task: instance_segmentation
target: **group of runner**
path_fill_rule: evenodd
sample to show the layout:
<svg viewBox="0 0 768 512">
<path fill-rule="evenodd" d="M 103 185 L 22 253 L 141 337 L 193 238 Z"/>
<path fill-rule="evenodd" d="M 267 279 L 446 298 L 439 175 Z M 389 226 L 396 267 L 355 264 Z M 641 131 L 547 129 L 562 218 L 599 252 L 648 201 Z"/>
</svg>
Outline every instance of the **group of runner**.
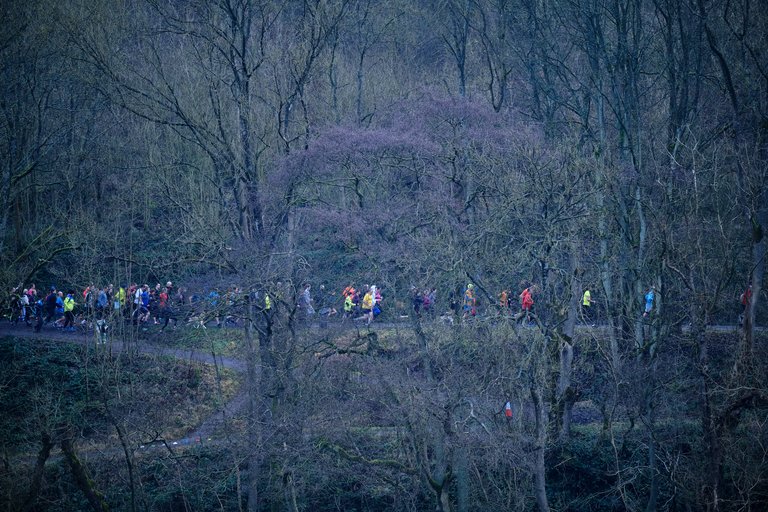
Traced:
<svg viewBox="0 0 768 512">
<path fill-rule="evenodd" d="M 466 320 L 477 315 L 478 305 L 474 284 L 468 283 L 460 300 L 452 294 L 450 298 L 450 309 L 438 311 L 437 290 L 434 286 L 421 289 L 412 285 L 409 291 L 410 313 L 401 310 L 401 316 L 407 316 L 406 313 L 418 316 L 440 317 L 451 322 L 459 318 Z M 365 285 L 359 288 L 351 283 L 341 291 L 342 323 L 347 319 L 365 320 L 368 325 L 381 314 L 383 305 L 381 290 L 374 285 Z M 313 299 L 310 284 L 305 284 L 298 300 L 298 308 L 307 318 L 316 314 L 321 317 L 330 317 L 337 314 L 336 304 L 333 294 L 328 294 L 322 284 L 318 295 Z M 525 288 L 520 295 L 521 311 L 513 316 L 517 320 L 525 320 L 531 322 L 534 304 L 533 296 L 539 289 L 534 285 Z M 500 295 L 499 308 L 506 314 L 511 314 L 511 303 L 509 299 L 509 292 L 505 290 Z"/>
<path fill-rule="evenodd" d="M 54 285 L 45 291 L 38 290 L 34 283 L 24 288 L 20 285 L 10 290 L 8 317 L 14 325 L 22 322 L 39 333 L 43 325 L 50 324 L 65 331 L 74 331 L 81 326 L 123 319 L 139 326 L 147 324 L 161 325 L 161 332 L 170 324 L 175 329 L 181 319 L 203 329 L 213 321 L 219 328 L 228 323 L 235 324 L 243 313 L 242 306 L 243 291 L 235 284 L 222 293 L 218 287 L 203 293 L 188 293 L 184 287 L 177 288 L 170 280 L 164 286 L 158 283 L 153 287 L 132 283 L 126 286 L 86 286 L 81 293 L 72 289 L 60 290 Z M 348 318 L 363 319 L 369 324 L 381 314 L 383 298 L 380 290 L 374 284 L 357 290 L 351 285 L 342 292 L 342 321 Z M 334 294 L 327 293 L 323 284 L 313 299 L 310 285 L 305 283 L 297 297 L 297 312 L 307 318 L 317 315 L 328 317 L 337 315 L 338 311 Z M 267 314 L 271 314 L 276 302 L 283 299 L 279 282 L 272 293 L 251 291 L 252 300 Z"/>
<path fill-rule="evenodd" d="M 38 331 L 47 323 L 64 330 L 74 331 L 81 322 L 123 318 L 135 325 L 152 324 L 161 326 L 161 332 L 171 323 L 175 330 L 180 319 L 202 327 L 213 320 L 218 327 L 230 322 L 236 323 L 239 316 L 235 311 L 243 292 L 234 284 L 224 292 L 214 289 L 202 294 L 188 294 L 186 288 L 177 288 L 170 280 L 164 286 L 159 283 L 152 287 L 135 283 L 125 286 L 86 286 L 82 292 L 77 293 L 72 289 L 60 290 L 54 285 L 42 293 L 32 284 L 25 288 L 21 286 L 12 289 L 10 295 L 10 320 L 15 323 L 23 322 Z M 383 300 L 381 289 L 375 285 L 358 286 L 351 284 L 342 289 L 340 296 L 326 290 L 324 284 L 314 293 L 309 283 L 302 285 L 296 299 L 297 311 L 306 319 L 338 316 L 339 310 L 342 323 L 348 319 L 363 320 L 369 325 L 383 312 Z M 409 291 L 410 313 L 403 311 L 403 303 L 394 303 L 402 315 L 408 314 L 438 316 L 452 323 L 456 319 L 468 320 L 478 315 L 478 299 L 475 285 L 469 282 L 461 295 L 453 292 L 449 297 L 450 306 L 440 312 L 436 287 L 419 288 L 412 286 Z M 531 323 L 534 319 L 535 297 L 539 290 L 538 285 L 526 283 L 515 302 L 508 288 L 498 294 L 497 310 L 500 315 L 510 317 L 517 321 Z M 585 289 L 581 297 L 581 317 L 586 323 L 595 325 L 594 302 L 590 289 Z M 271 313 L 276 298 L 265 292 L 252 292 L 253 298 L 265 312 Z M 652 285 L 644 295 L 643 317 L 648 317 L 653 310 L 657 291 Z M 739 298 L 745 310 L 751 288 Z"/>
<path fill-rule="evenodd" d="M 526 285 L 518 297 L 520 308 L 518 312 L 513 314 L 513 302 L 511 299 L 511 292 L 507 289 L 503 289 L 498 296 L 498 311 L 503 316 L 511 316 L 515 321 L 522 322 L 531 323 L 533 319 L 534 305 L 534 294 L 538 292 L 538 287 L 535 285 Z M 477 314 L 478 299 L 477 298 L 474 284 L 470 283 L 465 288 L 461 304 L 462 318 L 464 320 L 475 317 Z"/>
<path fill-rule="evenodd" d="M 164 319 L 163 329 L 172 322 L 175 329 L 178 319 L 175 306 L 187 303 L 186 290 L 182 288 L 177 290 L 169 280 L 164 287 L 158 283 L 153 289 L 146 284 L 140 285 L 133 283 L 127 286 L 115 286 L 111 284 L 103 287 L 88 285 L 79 293 L 73 289 L 61 290 L 54 285 L 45 291 L 37 290 L 35 283 L 25 288 L 19 286 L 11 289 L 9 301 L 11 322 L 15 324 L 22 322 L 39 332 L 44 324 L 50 323 L 55 327 L 67 331 L 75 331 L 77 326 L 91 321 L 103 323 L 109 318 L 117 318 L 124 317 L 131 320 L 136 325 L 150 322 L 160 325 Z"/>
<path fill-rule="evenodd" d="M 365 320 L 369 326 L 382 312 L 383 298 L 380 288 L 375 285 L 365 285 L 357 289 L 353 283 L 343 289 L 341 293 L 341 307 L 343 312 L 340 319 L 342 323 L 348 319 Z M 325 286 L 321 284 L 319 293 L 315 299 L 318 306 L 318 315 L 322 317 L 331 317 L 338 314 L 337 303 L 333 294 L 326 293 Z M 306 284 L 298 304 L 306 311 L 308 317 L 314 313 L 313 300 L 309 293 L 310 285 Z"/>
</svg>

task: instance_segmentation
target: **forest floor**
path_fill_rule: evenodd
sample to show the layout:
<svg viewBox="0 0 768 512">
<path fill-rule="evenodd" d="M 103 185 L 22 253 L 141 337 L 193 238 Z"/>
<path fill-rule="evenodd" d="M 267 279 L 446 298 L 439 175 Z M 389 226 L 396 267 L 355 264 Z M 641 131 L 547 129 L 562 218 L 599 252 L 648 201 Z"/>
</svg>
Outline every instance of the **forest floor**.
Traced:
<svg viewBox="0 0 768 512">
<path fill-rule="evenodd" d="M 181 348 L 156 340 L 141 338 L 126 342 L 111 338 L 105 344 L 97 344 L 94 333 L 76 332 L 67 332 L 48 326 L 38 333 L 23 325 L 14 325 L 3 321 L 0 325 L 0 338 L 13 338 L 33 341 L 38 348 L 46 344 L 64 342 L 90 350 L 96 355 L 100 351 L 115 358 L 130 352 L 143 357 L 144 361 L 138 361 L 132 371 L 139 372 L 149 366 L 156 366 L 160 371 L 173 372 L 168 364 L 157 364 L 158 360 L 186 364 L 204 365 L 201 378 L 211 381 L 216 380 L 223 382 L 226 389 L 222 394 L 224 399 L 212 405 L 183 411 L 184 421 L 176 420 L 181 423 L 195 422 L 194 427 L 179 425 L 164 430 L 172 436 L 160 437 L 139 445 L 140 450 L 160 446 L 185 446 L 213 441 L 216 434 L 222 430 L 224 422 L 242 410 L 246 401 L 246 395 L 237 375 L 245 371 L 245 362 L 241 359 L 225 356 L 215 350 L 208 351 L 193 347 Z M 166 416 L 170 415 L 174 406 L 178 406 L 179 401 L 169 389 L 166 394 L 166 404 L 161 403 L 163 397 L 159 398 L 158 408 L 163 409 Z"/>
<path fill-rule="evenodd" d="M 82 331 L 68 332 L 46 325 L 41 332 L 37 333 L 22 324 L 15 325 L 3 320 L 0 324 L 0 337 L 11 337 L 50 342 L 65 342 L 107 351 L 114 356 L 130 350 L 145 356 L 167 358 L 182 362 L 197 363 L 242 374 L 247 369 L 241 343 L 242 331 L 234 325 L 221 328 L 195 329 L 184 325 L 178 330 L 160 331 L 160 327 L 152 325 L 123 337 L 131 341 L 119 341 L 115 335 L 102 345 L 96 343 L 97 339 L 94 333 Z M 212 413 L 200 419 L 199 423 L 184 434 L 170 439 L 156 440 L 140 445 L 141 450 L 164 446 L 186 446 L 219 442 L 227 424 L 243 414 L 248 399 L 244 387 L 240 386 L 230 398 L 217 406 Z M 326 331 L 336 336 L 343 336 L 339 333 L 367 332 L 374 329 L 381 333 L 410 329 L 410 324 L 406 319 L 399 322 L 380 322 L 368 327 L 363 322 L 348 322 L 342 325 L 336 318 L 328 322 L 310 324 L 311 331 Z M 599 414 L 590 403 L 577 403 L 574 410 L 574 423 L 581 424 L 599 422 Z M 708 332 L 715 335 L 738 332 L 739 325 L 715 325 L 708 327 Z M 580 325 L 576 331 L 599 333 L 605 330 L 605 326 L 592 326 Z"/>
</svg>

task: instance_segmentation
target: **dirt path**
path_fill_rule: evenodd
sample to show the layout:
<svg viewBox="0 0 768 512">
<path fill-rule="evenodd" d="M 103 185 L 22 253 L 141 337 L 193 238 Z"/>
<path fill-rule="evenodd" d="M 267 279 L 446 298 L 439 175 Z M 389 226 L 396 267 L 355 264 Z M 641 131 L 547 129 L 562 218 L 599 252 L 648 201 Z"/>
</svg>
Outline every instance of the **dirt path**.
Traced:
<svg viewBox="0 0 768 512">
<path fill-rule="evenodd" d="M 138 353 L 155 357 L 169 357 L 182 361 L 192 361 L 209 365 L 214 365 L 241 373 L 245 371 L 247 365 L 242 360 L 202 351 L 169 347 L 144 339 L 129 343 L 113 340 L 103 345 L 97 345 L 93 333 L 73 332 L 65 332 L 49 326 L 44 326 L 41 332 L 36 333 L 29 327 L 2 322 L 0 326 L 0 338 L 5 336 L 45 341 L 59 341 L 109 350 L 113 353 L 119 353 L 128 349 L 138 350 Z M 163 441 L 171 446 L 181 445 L 202 444 L 215 441 L 213 436 L 225 427 L 227 421 L 243 410 L 247 402 L 245 391 L 241 388 L 236 395 L 222 405 L 193 430 L 182 438 Z M 140 445 L 139 448 L 147 448 L 154 445 Z"/>
</svg>

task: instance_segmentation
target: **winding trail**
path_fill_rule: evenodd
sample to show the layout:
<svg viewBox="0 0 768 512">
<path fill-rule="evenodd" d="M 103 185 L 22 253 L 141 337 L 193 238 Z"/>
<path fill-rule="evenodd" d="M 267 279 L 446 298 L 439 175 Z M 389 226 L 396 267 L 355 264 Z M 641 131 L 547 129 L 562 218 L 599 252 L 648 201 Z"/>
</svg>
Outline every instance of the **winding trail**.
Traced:
<svg viewBox="0 0 768 512">
<path fill-rule="evenodd" d="M 14 325 L 5 321 L 0 324 L 0 337 L 13 337 L 44 341 L 61 341 L 82 346 L 89 346 L 95 349 L 106 348 L 112 353 L 119 353 L 125 350 L 137 350 L 139 354 L 155 357 L 168 357 L 181 361 L 190 361 L 208 365 L 214 365 L 241 373 L 245 372 L 246 364 L 243 360 L 193 349 L 183 349 L 170 347 L 142 338 L 130 343 L 110 339 L 105 345 L 97 345 L 93 332 L 65 332 L 49 326 L 44 326 L 42 331 L 38 333 L 22 324 Z M 138 446 L 139 449 L 146 449 L 155 446 L 183 446 L 215 442 L 214 434 L 224 428 L 227 421 L 243 409 L 248 400 L 243 385 L 236 394 L 200 423 L 197 427 L 181 439 L 166 439 L 161 442 Z"/>
</svg>

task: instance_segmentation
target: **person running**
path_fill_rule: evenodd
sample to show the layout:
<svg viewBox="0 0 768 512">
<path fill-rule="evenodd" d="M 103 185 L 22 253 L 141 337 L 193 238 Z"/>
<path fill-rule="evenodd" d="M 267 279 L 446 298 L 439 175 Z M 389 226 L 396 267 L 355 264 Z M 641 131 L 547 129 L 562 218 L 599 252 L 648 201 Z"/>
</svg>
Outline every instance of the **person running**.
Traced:
<svg viewBox="0 0 768 512">
<path fill-rule="evenodd" d="M 345 298 L 350 295 L 354 296 L 356 292 L 354 285 L 355 284 L 350 284 L 350 285 L 344 288 L 342 292 L 342 296 Z"/>
<path fill-rule="evenodd" d="M 383 300 L 380 289 L 374 285 L 372 286 L 373 292 L 373 299 L 374 297 L 371 313 L 371 318 L 369 324 L 382 313 L 382 307 L 381 307 Z"/>
<path fill-rule="evenodd" d="M 143 314 L 141 311 L 141 300 L 142 288 L 136 285 L 137 284 L 132 284 L 129 288 L 129 293 L 133 298 L 133 310 L 132 314 L 133 320 L 134 325 L 136 325 L 140 319 Z M 133 289 L 133 292 L 130 290 Z"/>
<path fill-rule="evenodd" d="M 224 325 L 231 324 L 237 324 L 237 308 L 236 308 L 241 292 L 238 285 L 233 284 L 227 291 L 225 296 L 226 298 L 226 308 L 224 318 Z"/>
<path fill-rule="evenodd" d="M 85 313 L 88 318 L 92 316 L 94 311 L 96 299 L 96 289 L 94 285 L 90 284 L 84 289 L 83 294 L 83 301 L 85 308 Z"/>
<path fill-rule="evenodd" d="M 27 290 L 27 292 L 29 299 L 29 304 L 32 305 L 38 300 L 37 293 L 37 291 L 33 282 Z"/>
<path fill-rule="evenodd" d="M 149 286 L 145 284 L 142 288 L 141 295 L 141 306 L 142 310 L 143 318 L 142 322 L 148 322 L 151 315 L 150 310 L 152 299 L 152 295 Z"/>
<path fill-rule="evenodd" d="M 133 314 L 133 324 L 136 325 L 141 324 L 147 321 L 149 317 L 149 286 L 146 284 L 141 287 L 136 289 L 134 296 L 134 304 L 135 310 Z"/>
<path fill-rule="evenodd" d="M 56 287 L 52 286 L 49 294 L 45 297 L 44 302 L 44 323 L 47 323 L 54 319 L 56 312 L 56 305 L 58 296 L 56 292 Z"/>
<path fill-rule="evenodd" d="M 436 296 L 436 289 L 432 288 L 431 290 L 425 290 L 422 301 L 422 307 L 425 314 L 432 315 L 434 311 L 434 308 Z"/>
<path fill-rule="evenodd" d="M 592 312 L 593 314 L 593 309 L 592 305 L 593 301 L 591 297 L 591 293 L 589 289 L 586 289 L 583 294 L 582 299 L 582 312 L 585 323 L 591 323 L 593 319 Z"/>
<path fill-rule="evenodd" d="M 750 284 L 740 296 L 739 299 L 741 306 L 741 312 L 739 316 L 739 325 L 743 325 L 745 319 L 751 302 L 752 294 L 752 285 Z"/>
<path fill-rule="evenodd" d="M 361 304 L 361 308 L 363 316 L 362 318 L 366 318 L 368 326 L 373 320 L 373 315 L 372 310 L 374 305 L 375 297 L 375 287 L 372 286 L 366 293 L 364 296 Z"/>
<path fill-rule="evenodd" d="M 353 317 L 355 308 L 357 307 L 356 298 L 356 293 L 353 289 L 352 292 L 346 295 L 343 308 L 344 312 L 342 319 L 342 323 L 345 319 Z"/>
<path fill-rule="evenodd" d="M 64 322 L 64 296 L 63 291 L 58 291 L 56 299 L 56 305 L 54 327 L 61 328 Z"/>
<path fill-rule="evenodd" d="M 216 326 L 221 327 L 222 325 L 220 321 L 219 308 L 219 303 L 220 295 L 217 289 L 213 289 L 208 296 L 208 304 L 211 309 L 215 315 Z M 203 321 L 203 327 L 206 319 L 204 315 Z"/>
<path fill-rule="evenodd" d="M 418 318 L 421 314 L 421 309 L 424 303 L 424 297 L 418 289 L 413 285 L 410 290 L 410 298 L 413 310 Z"/>
<path fill-rule="evenodd" d="M 421 298 L 421 308 L 424 312 L 425 315 L 432 315 L 432 307 L 433 305 L 432 300 L 431 293 L 428 289 L 424 290 L 424 294 Z"/>
<path fill-rule="evenodd" d="M 644 298 L 645 302 L 645 306 L 644 310 L 643 317 L 649 317 L 651 314 L 654 306 L 655 296 L 655 286 L 651 286 L 647 293 L 645 294 Z"/>
<path fill-rule="evenodd" d="M 322 317 L 329 317 L 333 316 L 337 314 L 337 310 L 333 305 L 333 299 L 332 295 L 327 293 L 324 285 L 321 284 L 319 290 L 316 303 L 318 308 L 318 315 Z"/>
<path fill-rule="evenodd" d="M 469 283 L 466 288 L 463 299 L 463 319 L 467 319 L 469 316 L 474 317 L 476 316 L 476 299 L 474 289 L 474 285 L 471 283 Z"/>
<path fill-rule="evenodd" d="M 174 309 L 171 306 L 171 299 L 169 296 L 169 291 L 167 287 L 164 287 L 159 296 L 159 310 L 160 318 L 165 320 L 160 330 L 162 333 L 168 325 L 170 320 L 173 320 L 173 329 L 177 329 L 178 319 Z"/>
<path fill-rule="evenodd" d="M 103 318 L 108 306 L 108 302 L 107 287 L 98 289 L 95 308 L 96 312 L 96 316 L 98 319 Z"/>
<path fill-rule="evenodd" d="M 22 315 L 21 299 L 18 291 L 18 287 L 16 287 L 11 290 L 9 303 L 10 307 L 10 315 L 9 319 L 14 325 L 17 324 Z"/>
<path fill-rule="evenodd" d="M 45 310 L 45 304 L 43 299 L 38 299 L 34 304 L 34 310 L 36 318 L 36 322 L 34 328 L 34 332 L 39 333 L 41 330 L 44 322 Z"/>
<path fill-rule="evenodd" d="M 21 309 L 22 319 L 28 327 L 31 326 L 30 316 L 31 316 L 30 300 L 29 297 L 28 290 L 25 289 L 20 297 L 20 305 Z"/>
<path fill-rule="evenodd" d="M 531 314 L 533 313 L 534 303 L 533 295 L 536 290 L 535 285 L 527 287 L 523 290 L 519 296 L 521 307 L 521 312 L 517 315 L 516 320 L 520 320 L 525 317 L 526 323 L 531 323 Z"/>
<path fill-rule="evenodd" d="M 152 319 L 153 325 L 159 325 L 159 295 L 161 291 L 159 282 L 155 287 L 149 290 L 149 301 L 148 308 L 150 312 L 150 318 Z"/>
<path fill-rule="evenodd" d="M 263 307 L 262 312 L 267 322 L 271 321 L 272 307 L 272 298 L 270 295 L 269 291 L 265 290 L 263 294 Z M 260 295 L 258 291 L 254 291 L 255 301 L 259 299 Z"/>
<path fill-rule="evenodd" d="M 63 329 L 70 331 L 75 331 L 74 322 L 74 309 L 76 304 L 74 298 L 75 293 L 74 290 L 69 290 L 66 297 L 64 299 L 64 319 Z"/>
<path fill-rule="evenodd" d="M 114 303 L 114 308 L 117 314 L 121 309 L 125 307 L 126 299 L 126 291 L 124 287 L 120 286 L 115 294 Z"/>
<path fill-rule="evenodd" d="M 505 289 L 500 293 L 499 298 L 499 303 L 500 313 L 504 316 L 508 315 L 509 309 L 509 292 Z"/>
<path fill-rule="evenodd" d="M 188 302 L 187 292 L 186 288 L 180 287 L 175 290 L 175 294 L 171 298 L 173 302 L 174 310 L 178 318 L 179 317 L 187 321 L 190 314 L 189 300 Z"/>
<path fill-rule="evenodd" d="M 362 293 L 362 289 L 359 289 L 354 292 L 353 296 L 354 310 L 354 314 L 357 315 L 363 313 L 362 307 L 363 307 L 362 300 L 363 302 L 364 294 Z"/>
<path fill-rule="evenodd" d="M 306 283 L 300 296 L 298 302 L 298 304 L 308 320 L 315 312 L 314 308 L 312 305 L 312 300 L 310 291 L 311 287 L 310 283 Z"/>
<path fill-rule="evenodd" d="M 167 287 L 162 289 L 158 296 L 158 304 L 161 312 L 166 308 L 168 307 L 168 302 L 169 298 L 168 291 Z"/>
</svg>

